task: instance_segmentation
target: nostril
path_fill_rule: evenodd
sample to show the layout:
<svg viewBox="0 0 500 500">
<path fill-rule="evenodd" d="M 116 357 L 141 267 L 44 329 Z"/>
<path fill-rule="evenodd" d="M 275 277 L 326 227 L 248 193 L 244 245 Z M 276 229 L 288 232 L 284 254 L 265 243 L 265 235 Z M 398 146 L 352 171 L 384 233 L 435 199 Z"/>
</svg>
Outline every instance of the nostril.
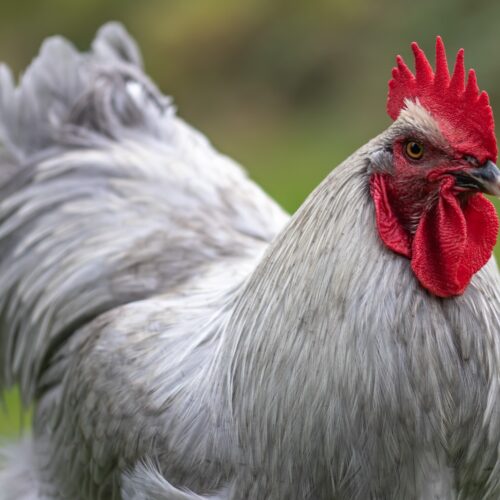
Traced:
<svg viewBox="0 0 500 500">
<path fill-rule="evenodd" d="M 479 160 L 473 156 L 469 155 L 467 155 L 464 157 L 465 161 L 466 161 L 472 165 L 472 166 L 477 167 L 480 165 Z"/>
</svg>

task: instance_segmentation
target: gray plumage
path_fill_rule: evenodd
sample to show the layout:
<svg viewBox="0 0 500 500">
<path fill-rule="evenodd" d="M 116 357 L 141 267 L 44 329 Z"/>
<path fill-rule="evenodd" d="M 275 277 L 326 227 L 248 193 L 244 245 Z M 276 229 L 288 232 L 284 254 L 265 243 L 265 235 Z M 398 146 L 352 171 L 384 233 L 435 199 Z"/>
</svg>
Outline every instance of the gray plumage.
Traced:
<svg viewBox="0 0 500 500">
<path fill-rule="evenodd" d="M 332 172 L 291 219 L 246 176 L 238 165 L 215 151 L 205 138 L 177 117 L 172 105 L 143 74 L 138 49 L 118 24 L 102 27 L 88 54 L 78 54 L 68 42 L 58 38 L 48 40 L 16 89 L 8 68 L 0 69 L 0 291 L 0 386 L 19 384 L 24 402 L 35 402 L 33 438 L 6 454 L 7 465 L 0 476 L 1 500 L 180 499 L 494 499 L 500 497 L 500 409 L 499 274 L 493 259 L 476 275 L 462 297 L 438 300 L 420 287 L 410 269 L 409 261 L 389 251 L 378 238 L 368 182 L 371 171 L 389 169 L 387 146 L 404 128 L 417 128 L 440 141 L 431 118 L 415 104 L 389 128 Z M 21 493 L 18 486 L 29 477 L 28 485 Z"/>
</svg>

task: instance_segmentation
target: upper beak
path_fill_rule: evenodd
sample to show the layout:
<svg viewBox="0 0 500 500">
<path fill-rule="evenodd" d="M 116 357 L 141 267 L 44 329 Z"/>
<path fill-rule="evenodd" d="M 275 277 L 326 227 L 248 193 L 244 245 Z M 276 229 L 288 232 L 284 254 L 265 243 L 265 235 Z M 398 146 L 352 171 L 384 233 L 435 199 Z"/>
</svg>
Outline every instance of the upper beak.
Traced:
<svg viewBox="0 0 500 500">
<path fill-rule="evenodd" d="M 454 173 L 456 180 L 456 186 L 467 189 L 480 191 L 484 193 L 500 197 L 500 170 L 493 161 L 489 161 L 478 167 L 472 167 L 461 170 Z"/>
</svg>

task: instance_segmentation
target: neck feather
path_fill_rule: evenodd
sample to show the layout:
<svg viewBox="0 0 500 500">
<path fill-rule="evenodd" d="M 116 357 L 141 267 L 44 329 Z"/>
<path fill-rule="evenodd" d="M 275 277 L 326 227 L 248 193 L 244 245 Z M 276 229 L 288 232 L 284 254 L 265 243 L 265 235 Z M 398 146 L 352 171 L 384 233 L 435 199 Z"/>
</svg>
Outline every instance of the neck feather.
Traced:
<svg viewBox="0 0 500 500">
<path fill-rule="evenodd" d="M 237 440 L 242 462 L 271 471 L 272 457 L 284 457 L 310 469 L 311 478 L 315 476 L 324 464 L 337 460 L 343 443 L 355 442 L 366 418 L 384 421 L 389 410 L 397 412 L 401 405 L 400 383 L 408 393 L 414 390 L 415 381 L 422 381 L 418 396 L 431 401 L 438 413 L 448 417 L 440 388 L 434 390 L 433 381 L 444 380 L 456 387 L 461 365 L 456 345 L 469 345 L 477 328 L 486 333 L 477 338 L 476 354 L 483 352 L 483 343 L 491 342 L 491 311 L 485 307 L 482 314 L 471 314 L 478 302 L 498 287 L 498 273 L 493 263 L 478 274 L 476 280 L 462 297 L 447 301 L 430 296 L 418 283 L 411 271 L 410 261 L 388 250 L 378 237 L 373 204 L 369 190 L 368 152 L 373 150 L 376 139 L 341 164 L 311 195 L 272 244 L 238 295 L 235 306 L 224 324 L 222 341 L 213 366 L 217 373 L 204 378 L 211 383 L 209 393 L 215 413 L 223 407 L 222 421 L 237 432 Z M 477 354 L 475 369 L 489 365 Z M 475 318 L 477 324 L 469 325 L 463 315 Z M 350 412 L 338 411 L 346 404 Z M 467 390 L 458 399 L 467 397 Z"/>
</svg>

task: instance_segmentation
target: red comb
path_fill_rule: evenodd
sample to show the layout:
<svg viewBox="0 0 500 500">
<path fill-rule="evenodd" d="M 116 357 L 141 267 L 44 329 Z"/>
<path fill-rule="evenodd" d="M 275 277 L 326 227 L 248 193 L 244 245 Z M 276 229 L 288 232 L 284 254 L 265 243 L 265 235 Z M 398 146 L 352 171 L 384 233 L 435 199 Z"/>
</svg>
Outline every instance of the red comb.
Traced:
<svg viewBox="0 0 500 500">
<path fill-rule="evenodd" d="M 436 45 L 436 66 L 435 73 L 424 53 L 415 42 L 411 45 L 415 60 L 415 76 L 410 70 L 400 56 L 397 57 L 397 67 L 393 68 L 387 103 L 388 114 L 394 121 L 399 115 L 401 110 L 405 108 L 405 100 L 419 101 L 438 122 L 444 135 L 458 151 L 475 156 L 481 162 L 491 159 L 496 162 L 497 150 L 493 114 L 486 91 L 480 92 L 477 84 L 475 71 L 470 69 L 466 87 L 465 84 L 464 50 L 459 50 L 453 73 L 450 77 L 444 45 L 441 38 L 437 36 Z"/>
</svg>

